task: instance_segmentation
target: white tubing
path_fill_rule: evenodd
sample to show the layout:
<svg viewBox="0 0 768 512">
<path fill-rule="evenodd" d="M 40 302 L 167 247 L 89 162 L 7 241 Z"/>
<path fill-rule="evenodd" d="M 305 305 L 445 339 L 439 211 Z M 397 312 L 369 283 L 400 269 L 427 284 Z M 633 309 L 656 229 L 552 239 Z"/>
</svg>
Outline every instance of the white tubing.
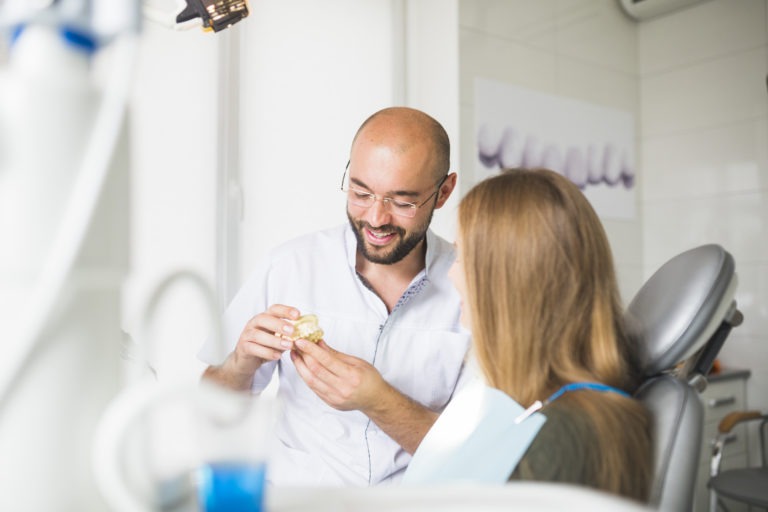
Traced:
<svg viewBox="0 0 768 512">
<path fill-rule="evenodd" d="M 21 319 L 19 332 L 11 331 L 10 342 L 19 344 L 20 350 L 11 353 L 15 360 L 8 362 L 9 372 L 0 375 L 0 418 L 16 384 L 34 359 L 41 345 L 43 332 L 63 298 L 68 278 L 85 239 L 110 169 L 111 161 L 123 124 L 131 86 L 137 45 L 137 35 L 131 34 L 119 37 L 113 43 L 115 51 L 109 80 L 87 145 L 78 179 L 75 183 L 58 231 Z"/>
<path fill-rule="evenodd" d="M 172 287 L 185 281 L 195 286 L 203 297 L 210 321 L 212 334 L 221 354 L 226 355 L 227 351 L 224 341 L 222 324 L 214 292 L 206 279 L 196 272 L 189 270 L 178 270 L 165 277 L 155 288 L 148 300 L 144 309 L 143 318 L 139 331 L 140 336 L 137 345 L 139 360 L 151 361 L 153 355 L 149 352 L 155 344 L 152 340 L 152 328 L 157 307 L 166 294 Z"/>
<path fill-rule="evenodd" d="M 125 475 L 123 445 L 130 431 L 152 406 L 181 399 L 195 397 L 200 390 L 197 385 L 177 383 L 159 385 L 153 378 L 146 377 L 118 395 L 107 407 L 97 428 L 92 451 L 92 463 L 97 484 L 103 496 L 114 510 L 120 512 L 150 512 L 150 505 L 143 503 L 131 490 Z M 205 279 L 194 271 L 180 270 L 169 275 L 156 286 L 146 304 L 139 331 L 140 335 L 136 347 L 139 360 L 149 360 L 154 343 L 151 331 L 158 305 L 172 287 L 186 281 L 194 285 L 202 295 L 212 324 L 212 332 L 221 350 L 225 351 L 222 325 L 213 290 Z M 216 384 L 203 380 L 200 385 L 218 389 Z"/>
</svg>

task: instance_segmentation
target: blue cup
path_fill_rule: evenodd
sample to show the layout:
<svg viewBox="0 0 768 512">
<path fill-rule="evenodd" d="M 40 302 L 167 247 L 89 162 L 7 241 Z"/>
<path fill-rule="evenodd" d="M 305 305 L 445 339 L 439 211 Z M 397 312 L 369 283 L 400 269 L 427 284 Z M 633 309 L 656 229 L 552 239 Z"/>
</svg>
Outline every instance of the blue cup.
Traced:
<svg viewBox="0 0 768 512">
<path fill-rule="evenodd" d="M 262 463 L 230 461 L 207 463 L 199 469 L 198 498 L 201 510 L 208 512 L 263 512 L 266 464 Z"/>
</svg>

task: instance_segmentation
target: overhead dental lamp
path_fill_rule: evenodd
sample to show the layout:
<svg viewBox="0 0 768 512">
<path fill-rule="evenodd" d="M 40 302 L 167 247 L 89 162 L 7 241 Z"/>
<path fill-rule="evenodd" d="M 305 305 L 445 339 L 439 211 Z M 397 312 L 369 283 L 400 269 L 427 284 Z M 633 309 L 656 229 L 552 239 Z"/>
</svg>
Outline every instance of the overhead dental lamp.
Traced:
<svg viewBox="0 0 768 512">
<path fill-rule="evenodd" d="M 249 11 L 245 0 L 186 0 L 186 8 L 176 16 L 177 23 L 182 23 L 197 18 L 201 18 L 204 29 L 211 30 L 215 32 L 228 28 L 249 15 Z"/>
</svg>

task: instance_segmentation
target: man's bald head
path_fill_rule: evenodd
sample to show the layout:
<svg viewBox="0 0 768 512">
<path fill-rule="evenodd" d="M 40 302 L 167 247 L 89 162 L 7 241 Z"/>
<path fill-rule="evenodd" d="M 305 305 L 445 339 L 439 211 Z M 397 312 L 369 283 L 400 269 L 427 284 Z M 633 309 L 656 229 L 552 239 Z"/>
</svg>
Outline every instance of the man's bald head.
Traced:
<svg viewBox="0 0 768 512">
<path fill-rule="evenodd" d="M 353 148 L 359 139 L 365 139 L 368 143 L 387 145 L 398 152 L 405 153 L 417 145 L 428 143 L 431 147 L 431 151 L 434 156 L 434 165 L 432 170 L 435 180 L 439 180 L 448 173 L 450 166 L 450 144 L 448 136 L 442 125 L 432 117 L 421 111 L 406 107 L 389 107 L 375 113 L 365 120 L 357 132 L 352 143 Z"/>
</svg>

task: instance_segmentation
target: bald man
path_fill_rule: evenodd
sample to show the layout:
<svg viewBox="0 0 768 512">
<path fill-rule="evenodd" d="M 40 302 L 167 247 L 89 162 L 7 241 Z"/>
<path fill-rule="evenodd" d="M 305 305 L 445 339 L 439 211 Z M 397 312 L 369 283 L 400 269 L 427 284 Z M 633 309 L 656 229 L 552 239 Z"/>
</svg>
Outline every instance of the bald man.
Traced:
<svg viewBox="0 0 768 512">
<path fill-rule="evenodd" d="M 464 374 L 464 358 L 470 339 L 460 326 L 459 298 L 446 276 L 454 258 L 453 247 L 428 229 L 435 209 L 442 208 L 456 186 L 456 173 L 449 173 L 449 138 L 438 121 L 418 110 L 398 107 L 377 111 L 362 124 L 353 140 L 342 188 L 346 192 L 348 224 L 295 239 L 273 250 L 247 281 L 227 309 L 224 320 L 226 339 L 232 351 L 223 362 L 215 360 L 216 346 L 210 339 L 198 356 L 209 365 L 203 377 L 235 389 L 260 393 L 268 384 L 276 367 L 279 372 L 278 396 L 283 404 L 268 479 L 275 485 L 345 485 L 364 486 L 399 480 L 417 446 L 447 403 Z M 291 321 L 306 313 L 316 313 L 326 336 L 319 343 L 285 339 L 294 333 Z"/>
</svg>

